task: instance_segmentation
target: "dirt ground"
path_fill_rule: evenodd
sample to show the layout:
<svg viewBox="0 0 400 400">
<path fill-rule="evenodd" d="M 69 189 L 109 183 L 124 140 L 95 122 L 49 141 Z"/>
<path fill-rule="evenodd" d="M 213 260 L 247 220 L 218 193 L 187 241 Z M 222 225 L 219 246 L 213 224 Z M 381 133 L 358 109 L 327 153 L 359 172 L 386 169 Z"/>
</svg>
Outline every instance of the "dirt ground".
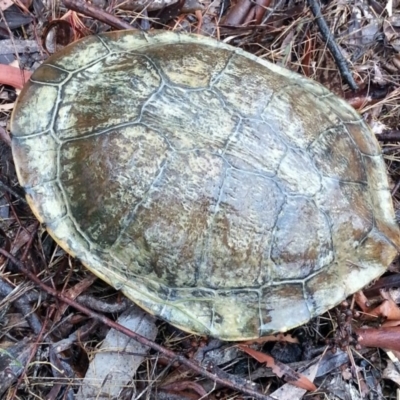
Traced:
<svg viewBox="0 0 400 400">
<path fill-rule="evenodd" d="M 399 215 L 400 185 L 399 170 L 400 138 L 399 121 L 400 73 L 400 6 L 398 1 L 361 1 L 339 0 L 319 2 L 259 0 L 213 0 L 93 0 L 90 4 L 84 1 L 30 0 L 0 0 L 0 399 L 7 399 L 184 399 L 342 399 L 400 399 L 400 311 L 397 305 L 400 301 L 400 265 L 396 259 L 381 278 L 334 309 L 287 333 L 269 336 L 251 343 L 233 343 L 188 334 L 139 310 L 119 292 L 98 279 L 54 242 L 30 211 L 16 177 L 10 145 L 9 121 L 17 98 L 26 80 L 49 56 L 79 38 L 112 30 L 133 29 L 149 30 L 162 29 L 210 36 L 317 81 L 348 102 L 360 113 L 380 142 L 387 168 L 395 212 Z M 130 339 L 114 331 L 119 329 L 115 321 L 142 335 L 139 339 L 133 332 Z M 112 375 L 106 373 L 111 364 L 117 372 Z"/>
</svg>

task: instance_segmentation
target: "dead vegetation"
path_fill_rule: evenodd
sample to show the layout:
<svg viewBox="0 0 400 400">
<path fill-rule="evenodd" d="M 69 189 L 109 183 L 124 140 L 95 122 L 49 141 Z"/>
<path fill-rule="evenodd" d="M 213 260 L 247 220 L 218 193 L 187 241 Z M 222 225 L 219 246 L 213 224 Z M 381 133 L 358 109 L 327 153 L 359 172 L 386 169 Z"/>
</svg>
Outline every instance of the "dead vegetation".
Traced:
<svg viewBox="0 0 400 400">
<path fill-rule="evenodd" d="M 391 265 L 387 275 L 364 293 L 358 295 L 345 304 L 286 335 L 281 335 L 238 346 L 208 338 L 190 336 L 137 310 L 117 292 L 98 280 L 73 259 L 56 246 L 31 213 L 18 186 L 10 152 L 7 125 L 19 89 L 41 62 L 58 49 L 80 37 L 112 29 L 171 29 L 213 36 L 316 80 L 349 101 L 368 121 L 382 144 L 392 182 L 395 207 L 399 208 L 399 128 L 400 8 L 397 1 L 390 2 L 337 0 L 320 4 L 321 10 L 328 32 L 322 33 L 308 4 L 302 1 L 240 0 L 235 2 L 188 0 L 95 0 L 91 3 L 80 1 L 2 0 L 0 4 L 0 274 L 0 397 L 6 399 L 61 399 L 84 398 L 231 399 L 257 398 L 264 399 L 399 399 L 400 363 L 399 292 L 399 264 Z M 118 332 L 116 320 L 123 325 L 130 338 Z M 114 372 L 110 376 L 109 369 L 115 364 Z"/>
</svg>

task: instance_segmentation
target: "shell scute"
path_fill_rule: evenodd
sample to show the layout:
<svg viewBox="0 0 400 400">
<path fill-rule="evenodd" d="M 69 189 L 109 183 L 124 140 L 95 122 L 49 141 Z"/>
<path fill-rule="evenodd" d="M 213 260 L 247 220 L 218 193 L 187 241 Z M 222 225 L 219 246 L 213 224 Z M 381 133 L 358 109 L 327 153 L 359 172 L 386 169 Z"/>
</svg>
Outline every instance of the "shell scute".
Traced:
<svg viewBox="0 0 400 400">
<path fill-rule="evenodd" d="M 42 133 L 47 132 L 51 126 L 53 113 L 54 109 L 54 105 L 57 101 L 58 95 L 58 90 L 55 86 L 33 83 L 32 83 L 25 86 L 21 93 L 21 94 L 31 106 L 27 107 L 22 107 L 17 110 L 18 118 L 12 118 L 10 128 L 12 133 L 15 137 L 36 135 Z M 15 115 L 17 111 L 13 110 L 13 115 Z M 35 118 L 31 118 L 34 114 Z"/>
<path fill-rule="evenodd" d="M 43 68 L 39 68 L 33 73 L 31 77 L 31 81 L 38 83 L 47 84 L 51 84 L 56 85 L 61 83 L 65 81 L 69 77 L 69 73 L 64 70 L 59 69 L 52 65 L 44 65 Z"/>
<path fill-rule="evenodd" d="M 363 158 L 358 148 L 354 145 L 352 140 L 340 124 L 339 126 L 323 132 L 312 144 L 308 149 L 318 170 L 325 176 L 345 181 L 363 183 L 367 183 L 367 176 Z"/>
<path fill-rule="evenodd" d="M 276 281 L 288 279 L 303 279 L 330 264 L 334 258 L 334 252 L 330 228 L 330 224 L 325 215 L 314 203 L 308 199 L 299 197 L 288 198 L 279 215 L 274 230 L 271 252 L 271 258 L 276 265 L 270 273 Z"/>
<path fill-rule="evenodd" d="M 56 112 L 56 120 L 54 128 L 60 139 L 68 139 L 92 134 L 96 134 L 111 127 L 139 121 L 143 106 L 153 93 L 157 92 L 161 83 L 161 78 L 145 56 L 125 54 L 112 54 L 87 68 L 74 74 L 62 89 L 62 100 Z M 126 101 L 127 95 L 131 100 Z"/>
<path fill-rule="evenodd" d="M 128 127 L 116 129 L 106 135 L 91 136 L 80 140 L 71 140 L 62 145 L 60 162 L 63 166 L 60 176 L 60 180 L 65 192 L 65 201 L 69 204 L 72 213 L 83 231 L 95 242 L 101 245 L 111 246 L 117 239 L 128 218 L 132 212 L 144 198 L 154 183 L 169 153 L 169 146 L 162 137 L 145 127 L 136 125 Z M 137 146 L 130 146 L 134 142 Z"/>
<path fill-rule="evenodd" d="M 16 144 L 13 154 L 14 159 L 20 166 L 17 170 L 19 182 L 26 188 L 34 187 L 41 184 L 49 181 L 53 181 L 57 179 L 58 169 L 57 155 L 58 151 L 58 144 L 50 134 L 43 133 L 39 135 L 14 137 L 13 139 Z M 52 159 L 56 162 L 49 163 L 47 159 Z"/>
<path fill-rule="evenodd" d="M 201 265 L 199 284 L 206 287 L 221 288 L 233 287 L 239 283 L 243 286 L 259 286 L 270 279 L 271 262 L 269 258 L 273 228 L 284 201 L 281 190 L 275 182 L 262 176 L 251 174 L 247 174 L 237 170 L 228 170 L 224 179 L 215 212 L 211 217 L 210 228 L 205 238 L 204 261 L 205 265 Z"/>
<path fill-rule="evenodd" d="M 275 134 L 265 122 L 259 120 L 247 119 L 243 119 L 235 132 L 231 135 L 227 141 L 223 151 L 223 156 L 229 163 L 233 167 L 241 170 L 271 177 L 276 175 L 280 164 L 287 151 L 287 146 Z M 266 149 L 266 151 L 260 151 L 260 149 Z"/>
<path fill-rule="evenodd" d="M 325 102 L 303 88 L 298 83 L 285 82 L 285 85 L 277 89 L 269 102 L 264 109 L 262 115 L 262 119 L 271 126 L 272 131 L 282 138 L 290 146 L 306 150 L 324 132 L 340 123 L 340 119 L 330 112 L 329 108 Z"/>
<path fill-rule="evenodd" d="M 235 134 L 239 122 L 239 118 L 232 109 L 226 108 L 217 95 L 209 90 L 199 91 L 185 91 L 179 88 L 165 87 L 153 96 L 143 108 L 143 111 L 140 122 L 157 130 L 167 138 L 173 148 L 178 151 L 191 150 L 206 150 L 215 152 L 223 149 L 230 137 Z M 166 126 L 163 121 L 170 121 Z"/>
<path fill-rule="evenodd" d="M 211 49 L 207 52 L 202 51 L 204 46 L 192 44 L 189 52 L 186 44 L 168 44 L 150 49 L 147 49 L 142 53 L 147 55 L 150 59 L 156 60 L 155 62 L 160 72 L 165 78 L 166 84 L 191 89 L 210 88 L 217 78 L 222 72 L 232 56 L 232 53 L 226 50 L 216 48 Z"/>
<path fill-rule="evenodd" d="M 92 36 L 84 39 L 86 41 L 77 41 L 74 46 L 68 46 L 63 49 L 63 57 L 58 57 L 58 54 L 54 55 L 47 60 L 46 63 L 57 67 L 66 71 L 73 72 L 85 68 L 89 65 L 97 62 L 109 54 L 109 50 L 98 37 Z"/>
<path fill-rule="evenodd" d="M 287 151 L 287 147 L 271 129 L 269 125 L 259 120 L 243 119 L 235 131 L 230 131 L 233 133 L 229 136 L 223 151 L 223 155 L 230 165 L 237 169 L 258 174 L 262 174 L 268 177 L 275 176 L 282 161 Z M 265 151 L 260 151 L 260 149 L 269 149 Z"/>
<path fill-rule="evenodd" d="M 290 320 L 292 315 L 296 315 L 299 321 L 308 321 L 314 314 L 313 309 L 309 309 L 309 304 L 304 294 L 304 288 L 302 283 L 286 282 L 281 283 L 280 285 L 268 286 L 262 289 L 260 297 L 263 300 L 260 305 L 261 315 L 260 331 L 269 334 L 278 330 L 284 332 L 290 329 Z"/>
<path fill-rule="evenodd" d="M 279 88 L 288 83 L 285 78 L 275 74 L 267 69 L 240 55 L 234 55 L 229 60 L 226 67 L 218 76 L 211 88 L 219 92 L 227 105 L 233 109 L 237 109 L 241 116 L 249 118 L 256 118 L 260 119 L 263 111 L 269 103 L 275 92 Z"/>
<path fill-rule="evenodd" d="M 332 180 L 327 181 L 322 192 L 322 197 L 318 199 L 318 206 L 322 210 L 329 216 L 333 246 L 336 256 L 350 259 L 349 254 L 353 253 L 355 248 L 359 246 L 372 229 L 374 224 L 374 211 L 372 206 L 370 193 L 366 189 L 366 185 L 354 183 L 349 183 Z M 358 258 L 362 259 L 361 253 Z M 337 261 L 343 262 L 343 259 Z"/>
<path fill-rule="evenodd" d="M 363 130 L 364 123 L 360 121 L 351 123 L 351 122 L 344 123 L 346 127 L 347 131 L 357 147 L 358 147 L 359 151 L 365 155 L 376 156 L 381 155 L 381 150 L 375 136 L 370 134 L 366 134 L 365 128 Z"/>
<path fill-rule="evenodd" d="M 282 159 L 277 172 L 277 177 L 282 184 L 285 193 L 295 195 L 293 194 L 308 196 L 314 196 L 321 190 L 321 171 L 318 171 L 315 163 L 307 152 L 300 150 L 290 148 Z M 298 174 L 292 174 L 295 169 Z M 302 179 L 298 179 L 300 175 Z"/>
<path fill-rule="evenodd" d="M 51 182 L 43 182 L 42 184 L 26 189 L 26 196 L 30 205 L 35 210 L 35 214 L 42 223 L 51 224 L 55 221 L 57 221 L 68 216 L 68 211 L 67 206 L 64 202 L 63 194 L 56 180 Z M 47 195 L 51 192 L 51 196 Z"/>
</svg>

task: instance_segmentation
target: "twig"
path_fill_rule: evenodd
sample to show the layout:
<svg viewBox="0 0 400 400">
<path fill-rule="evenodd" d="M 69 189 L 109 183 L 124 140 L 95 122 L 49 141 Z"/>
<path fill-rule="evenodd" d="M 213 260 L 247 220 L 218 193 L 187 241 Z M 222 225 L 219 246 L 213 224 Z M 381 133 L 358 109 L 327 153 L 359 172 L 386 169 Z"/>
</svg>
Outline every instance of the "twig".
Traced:
<svg viewBox="0 0 400 400">
<path fill-rule="evenodd" d="M 105 313 L 116 313 L 124 311 L 128 308 L 129 304 L 128 300 L 124 298 L 117 303 L 113 304 L 107 302 L 96 298 L 93 296 L 80 294 L 75 300 L 80 304 L 93 310 Z"/>
<path fill-rule="evenodd" d="M 106 12 L 100 8 L 86 2 L 78 0 L 63 0 L 64 5 L 69 9 L 83 14 L 89 16 L 106 24 L 114 28 L 119 29 L 126 30 L 124 29 L 132 30 L 133 28 L 131 25 L 120 19 Z"/>
<path fill-rule="evenodd" d="M 236 390 L 260 400 L 272 400 L 272 398 L 256 391 L 250 388 L 251 384 L 246 386 L 242 385 L 238 385 L 228 380 L 222 378 L 216 374 L 206 370 L 184 356 L 167 349 L 132 331 L 104 316 L 90 310 L 65 296 L 43 282 L 34 274 L 25 267 L 23 263 L 18 260 L 11 254 L 0 247 L 0 253 L 6 257 L 14 263 L 22 273 L 43 290 L 61 301 L 66 303 L 89 317 L 101 322 L 109 327 L 117 330 L 123 333 L 129 337 L 136 340 L 140 343 L 153 349 L 161 353 L 171 360 L 175 360 L 201 375 L 210 379 L 226 387 Z"/>
<path fill-rule="evenodd" d="M 391 196 L 394 197 L 395 193 L 396 194 L 400 187 L 400 180 L 398 180 L 394 188 L 393 188 L 391 192 Z"/>
<path fill-rule="evenodd" d="M 0 188 L 9 193 L 15 197 L 19 200 L 26 204 L 27 203 L 23 196 L 21 195 L 16 191 L 10 187 L 2 181 L 0 179 Z"/>
<path fill-rule="evenodd" d="M 383 133 L 379 134 L 376 134 L 376 138 L 380 141 L 385 142 L 399 142 L 400 140 L 400 131 L 398 130 L 388 130 Z"/>
<path fill-rule="evenodd" d="M 352 90 L 357 90 L 358 87 L 352 75 L 349 70 L 347 61 L 346 61 L 334 39 L 332 34 L 321 12 L 321 10 L 317 0 L 306 0 L 314 16 L 322 36 L 326 43 L 328 48 L 332 54 L 338 67 L 340 73 L 343 78 L 348 84 Z"/>
</svg>

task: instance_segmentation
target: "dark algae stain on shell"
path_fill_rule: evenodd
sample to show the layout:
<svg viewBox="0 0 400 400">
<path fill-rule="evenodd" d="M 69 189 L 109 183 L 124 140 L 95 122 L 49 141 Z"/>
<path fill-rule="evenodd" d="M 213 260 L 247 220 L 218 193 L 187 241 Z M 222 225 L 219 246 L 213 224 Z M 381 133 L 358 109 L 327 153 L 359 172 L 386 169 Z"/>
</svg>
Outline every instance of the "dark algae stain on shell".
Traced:
<svg viewBox="0 0 400 400">
<path fill-rule="evenodd" d="M 185 330 L 230 340 L 252 338 L 297 326 L 332 307 L 383 273 L 396 254 L 400 243 L 384 164 L 378 143 L 359 115 L 346 103 L 316 83 L 237 49 L 204 37 L 163 32 L 147 33 L 126 31 L 109 33 L 81 40 L 48 59 L 33 75 L 21 94 L 12 119 L 13 151 L 20 181 L 35 214 L 61 246 L 79 259 L 96 274 L 124 293 L 143 308 Z"/>
</svg>

